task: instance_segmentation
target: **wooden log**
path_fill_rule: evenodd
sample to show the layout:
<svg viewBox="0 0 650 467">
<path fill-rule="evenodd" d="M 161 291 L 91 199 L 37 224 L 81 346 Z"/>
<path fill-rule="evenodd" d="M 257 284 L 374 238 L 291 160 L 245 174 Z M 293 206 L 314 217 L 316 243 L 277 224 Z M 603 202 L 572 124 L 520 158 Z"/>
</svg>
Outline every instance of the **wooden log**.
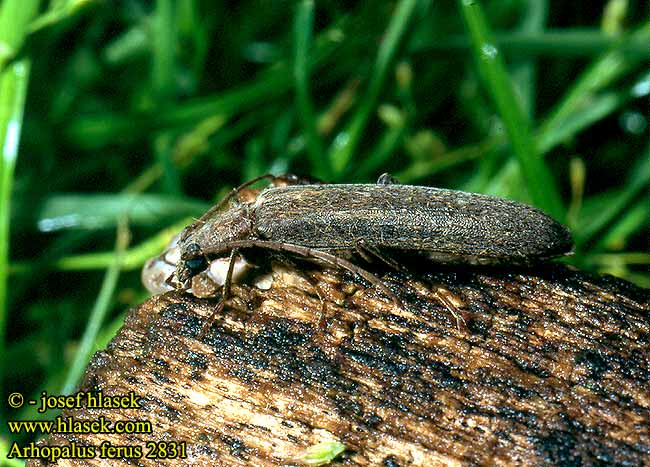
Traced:
<svg viewBox="0 0 650 467">
<path fill-rule="evenodd" d="M 307 448 L 325 441 L 340 441 L 346 449 L 327 466 L 397 466 L 648 465 L 650 457 L 650 292 L 614 278 L 589 275 L 560 264 L 517 270 L 461 268 L 440 270 L 434 265 L 418 273 L 380 272 L 383 280 L 403 302 L 401 306 L 352 274 L 309 265 L 274 262 L 271 270 L 272 286 L 267 291 L 254 286 L 254 278 L 233 286 L 233 296 L 204 337 L 197 339 L 204 321 L 215 310 L 217 299 L 199 299 L 176 292 L 154 297 L 130 312 L 124 325 L 106 350 L 96 354 L 85 375 L 80 390 L 120 396 L 132 391 L 141 396 L 142 409 L 74 409 L 63 414 L 77 419 L 144 420 L 152 422 L 152 434 L 60 434 L 49 437 L 49 445 L 86 445 L 141 446 L 144 455 L 148 441 L 186 442 L 188 458 L 164 460 L 165 465 L 222 466 L 307 466 Z M 60 459 L 56 465 L 125 465 L 97 457 L 86 461 Z M 130 461 L 137 466 L 159 465 L 162 461 L 143 458 Z M 460 312 L 457 318 L 448 310 L 451 304 Z M 46 464 L 31 460 L 29 466 Z"/>
</svg>

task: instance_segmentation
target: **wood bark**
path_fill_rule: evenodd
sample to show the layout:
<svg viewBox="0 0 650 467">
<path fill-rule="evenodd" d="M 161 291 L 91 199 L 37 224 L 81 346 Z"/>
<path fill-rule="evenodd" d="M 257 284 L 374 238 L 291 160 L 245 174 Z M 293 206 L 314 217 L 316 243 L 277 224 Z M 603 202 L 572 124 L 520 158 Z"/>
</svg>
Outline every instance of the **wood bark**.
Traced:
<svg viewBox="0 0 650 467">
<path fill-rule="evenodd" d="M 397 467 L 553 465 L 557 466 L 650 465 L 650 292 L 614 278 L 589 275 L 558 263 L 530 269 L 441 268 L 422 264 L 419 272 L 376 271 L 401 304 L 349 273 L 305 264 L 272 263 L 270 290 L 256 288 L 254 277 L 232 287 L 232 296 L 204 336 L 199 336 L 204 322 L 214 312 L 219 299 L 201 299 L 175 292 L 153 297 L 129 313 L 122 329 L 105 350 L 95 354 L 79 389 L 123 396 L 132 390 L 143 398 L 141 410 L 77 409 L 63 413 L 78 419 L 151 420 L 153 434 L 53 435 L 46 442 L 52 445 L 99 445 L 104 441 L 129 447 L 156 440 L 186 442 L 188 459 L 129 460 L 132 465 L 257 466 L 307 466 L 304 455 L 309 447 L 332 439 L 345 445 L 346 450 L 328 465 Z M 57 465 L 125 465 L 126 460 L 59 460 Z M 30 466 L 46 464 L 31 460 Z"/>
</svg>

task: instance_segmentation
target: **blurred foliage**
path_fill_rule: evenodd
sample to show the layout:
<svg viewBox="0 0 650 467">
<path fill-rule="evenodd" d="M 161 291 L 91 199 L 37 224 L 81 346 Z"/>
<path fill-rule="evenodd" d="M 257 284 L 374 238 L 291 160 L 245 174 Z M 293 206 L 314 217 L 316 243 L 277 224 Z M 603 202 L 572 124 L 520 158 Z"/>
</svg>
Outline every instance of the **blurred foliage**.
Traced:
<svg viewBox="0 0 650 467">
<path fill-rule="evenodd" d="M 126 309 L 146 299 L 137 271 L 146 258 L 163 249 L 173 232 L 235 185 L 266 172 L 308 174 L 333 182 L 373 182 L 381 172 L 391 172 L 402 182 L 475 191 L 524 201 L 542 208 L 571 227 L 578 247 L 571 262 L 582 269 L 619 276 L 650 288 L 650 153 L 648 119 L 650 28 L 647 2 L 628 0 L 562 2 L 558 0 L 403 0 L 368 2 L 145 0 L 50 0 L 2 0 L 0 10 L 0 306 L 0 379 L 4 393 L 18 390 L 29 397 L 70 388 L 91 351 L 106 344 L 120 324 Z M 9 412 L 4 404 L 2 419 L 38 418 L 32 408 Z"/>
</svg>

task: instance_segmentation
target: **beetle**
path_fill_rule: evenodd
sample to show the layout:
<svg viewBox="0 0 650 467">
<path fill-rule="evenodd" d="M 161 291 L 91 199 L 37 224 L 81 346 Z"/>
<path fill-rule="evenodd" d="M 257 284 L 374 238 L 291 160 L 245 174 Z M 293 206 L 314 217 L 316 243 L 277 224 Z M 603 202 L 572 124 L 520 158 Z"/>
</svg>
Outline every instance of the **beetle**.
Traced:
<svg viewBox="0 0 650 467">
<path fill-rule="evenodd" d="M 353 261 L 356 256 L 377 256 L 381 258 L 392 253 L 421 255 L 437 263 L 450 264 L 495 265 L 505 264 L 528 265 L 573 253 L 573 242 L 568 229 L 540 210 L 522 203 L 490 196 L 446 189 L 398 184 L 389 175 L 383 174 L 377 184 L 319 184 L 289 176 L 271 177 L 273 185 L 246 199 L 236 198 L 242 187 L 183 231 L 178 242 L 180 257 L 175 276 L 177 288 L 189 289 L 193 278 L 208 269 L 212 259 L 230 255 L 230 270 L 226 277 L 226 285 L 231 276 L 235 258 L 241 249 L 258 248 L 283 252 L 319 260 L 332 266 L 348 269 L 388 292 L 381 281 Z M 230 199 L 231 205 L 226 209 L 222 209 Z"/>
</svg>

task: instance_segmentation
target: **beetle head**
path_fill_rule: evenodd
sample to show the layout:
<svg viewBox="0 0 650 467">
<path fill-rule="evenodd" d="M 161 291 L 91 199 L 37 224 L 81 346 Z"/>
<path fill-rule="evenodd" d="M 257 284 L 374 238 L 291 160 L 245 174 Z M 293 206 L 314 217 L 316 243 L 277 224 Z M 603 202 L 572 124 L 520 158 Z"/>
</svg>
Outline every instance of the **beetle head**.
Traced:
<svg viewBox="0 0 650 467">
<path fill-rule="evenodd" d="M 190 279 L 201 272 L 206 270 L 208 266 L 208 261 L 200 246 L 196 243 L 192 243 L 185 248 L 181 256 L 181 262 L 177 270 L 177 275 L 178 279 L 181 283 L 185 283 Z"/>
</svg>

